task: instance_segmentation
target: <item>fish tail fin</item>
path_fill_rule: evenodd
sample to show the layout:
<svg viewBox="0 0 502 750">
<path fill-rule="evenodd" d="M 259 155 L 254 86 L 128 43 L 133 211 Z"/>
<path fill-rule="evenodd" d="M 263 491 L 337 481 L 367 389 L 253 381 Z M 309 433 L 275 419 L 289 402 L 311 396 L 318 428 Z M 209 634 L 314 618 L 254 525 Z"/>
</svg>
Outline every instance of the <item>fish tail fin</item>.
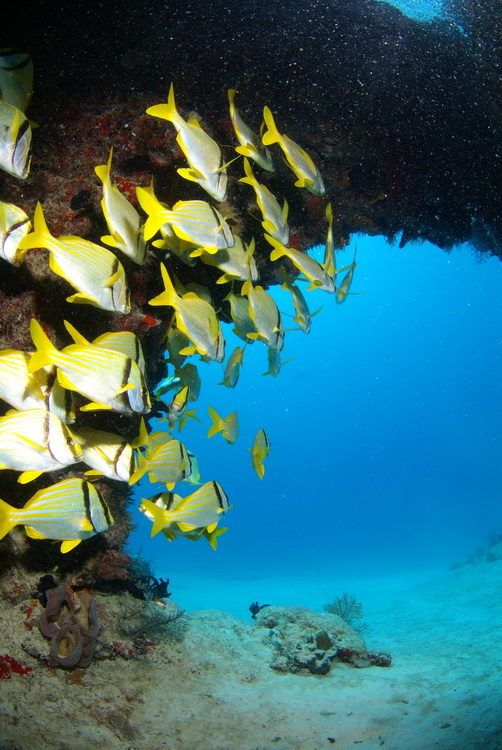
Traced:
<svg viewBox="0 0 502 750">
<path fill-rule="evenodd" d="M 113 153 L 113 147 L 112 145 L 109 155 L 107 163 L 104 165 L 96 166 L 94 171 L 103 184 L 110 181 L 111 166 Z"/>
<path fill-rule="evenodd" d="M 0 540 L 5 536 L 17 525 L 17 521 L 11 519 L 11 514 L 14 509 L 4 501 L 0 499 Z"/>
<path fill-rule="evenodd" d="M 24 237 L 19 244 L 19 249 L 25 250 L 42 247 L 46 248 L 53 238 L 47 225 L 40 202 L 37 202 L 34 214 L 33 227 L 33 231 Z"/>
<path fill-rule="evenodd" d="M 30 322 L 30 331 L 32 339 L 37 351 L 32 356 L 28 365 L 28 372 L 32 373 L 48 365 L 52 364 L 52 356 L 57 350 L 54 346 L 38 321 L 33 317 Z"/>
<path fill-rule="evenodd" d="M 236 91 L 237 90 L 229 88 L 231 89 L 228 89 L 228 97 L 229 103 L 230 111 L 232 114 L 235 108 L 234 100 L 236 92 Z"/>
<path fill-rule="evenodd" d="M 221 431 L 222 427 L 222 420 L 214 408 L 208 405 L 208 410 L 213 423 L 211 427 L 209 428 L 208 433 L 208 439 Z"/>
<path fill-rule="evenodd" d="M 139 481 L 148 470 L 148 463 L 145 457 L 140 453 L 138 453 L 138 461 L 139 465 L 136 469 L 131 475 L 129 479 L 129 485 L 132 485 Z"/>
<path fill-rule="evenodd" d="M 165 288 L 164 292 L 151 300 L 150 299 L 148 304 L 155 306 L 170 306 L 174 307 L 174 302 L 178 299 L 178 295 L 175 289 L 165 265 L 161 262 L 161 273 Z"/>
<path fill-rule="evenodd" d="M 148 217 L 143 230 L 145 240 L 148 241 L 155 235 L 166 222 L 165 209 L 156 197 L 151 186 L 147 188 L 139 187 L 136 188 L 136 195 L 141 208 L 147 213 Z"/>
<path fill-rule="evenodd" d="M 203 534 L 207 539 L 214 551 L 216 551 L 218 544 L 218 537 L 225 533 L 228 529 L 228 527 L 221 528 L 214 528 L 210 533 L 206 527 L 205 532 L 204 530 Z"/>
<path fill-rule="evenodd" d="M 153 517 L 153 522 L 151 532 L 151 536 L 153 537 L 167 525 L 167 523 L 164 510 L 151 501 L 147 499 L 142 498 L 141 501 L 142 504 L 145 508 Z"/>
<path fill-rule="evenodd" d="M 271 244 L 274 249 L 271 252 L 270 256 L 270 260 L 274 261 L 277 260 L 285 255 L 287 255 L 285 246 L 273 237 L 265 233 L 264 236 L 267 241 Z"/>
<path fill-rule="evenodd" d="M 332 224 L 333 220 L 332 204 L 329 202 L 326 208 L 325 214 L 329 224 Z"/>
<path fill-rule="evenodd" d="M 140 423 L 139 433 L 135 439 L 130 443 L 132 448 L 136 449 L 142 446 L 148 447 L 150 445 L 150 441 L 149 434 L 146 427 L 146 422 L 142 416 Z"/>
<path fill-rule="evenodd" d="M 281 136 L 277 128 L 271 111 L 269 107 L 265 105 L 263 112 L 264 119 L 267 130 L 263 133 L 262 140 L 263 145 L 270 145 L 278 142 L 281 140 Z"/>
<path fill-rule="evenodd" d="M 68 321 L 64 320 L 64 325 L 67 331 L 70 335 L 75 343 L 80 345 L 89 346 L 90 342 L 81 334 L 77 331 L 75 327 Z"/>
<path fill-rule="evenodd" d="M 249 160 L 245 156 L 243 160 L 244 165 L 244 169 L 246 176 L 239 179 L 239 181 L 250 185 L 254 187 L 254 186 L 258 184 L 257 180 L 252 170 Z"/>
</svg>

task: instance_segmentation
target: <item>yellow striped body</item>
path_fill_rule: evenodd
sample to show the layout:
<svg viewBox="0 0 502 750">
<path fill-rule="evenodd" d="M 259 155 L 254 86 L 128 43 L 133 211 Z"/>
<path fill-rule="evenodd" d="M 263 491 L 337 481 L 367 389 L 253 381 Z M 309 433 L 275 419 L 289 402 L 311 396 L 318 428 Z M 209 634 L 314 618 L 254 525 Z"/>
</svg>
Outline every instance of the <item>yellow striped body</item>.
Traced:
<svg viewBox="0 0 502 750">
<path fill-rule="evenodd" d="M 326 291 L 334 294 L 335 288 L 333 279 L 316 260 L 304 252 L 291 248 L 286 247 L 269 235 L 265 234 L 265 238 L 273 248 L 269 258 L 273 261 L 277 260 L 284 256 L 290 259 L 295 266 L 311 283 L 308 289 L 317 289 Z"/>
<path fill-rule="evenodd" d="M 270 451 L 270 443 L 264 430 L 260 428 L 255 438 L 253 446 L 251 450 L 253 467 L 257 473 L 260 479 L 262 479 L 265 473 L 264 462 Z"/>
<path fill-rule="evenodd" d="M 82 453 L 82 460 L 97 473 L 118 481 L 128 482 L 135 467 L 134 455 L 130 444 L 121 437 L 115 434 L 84 426 L 79 429 L 78 436 L 82 441 L 81 445 Z"/>
<path fill-rule="evenodd" d="M 212 421 L 212 425 L 209 429 L 208 434 L 209 438 L 215 435 L 219 432 L 225 437 L 227 443 L 232 444 L 237 440 L 239 429 L 239 424 L 238 415 L 236 411 L 233 412 L 225 418 L 221 418 L 217 412 L 210 406 L 207 407 Z"/>
<path fill-rule="evenodd" d="M 229 88 L 228 93 L 230 116 L 235 133 L 240 146 L 235 149 L 240 154 L 252 159 L 260 166 L 267 171 L 274 172 L 275 169 L 269 149 L 262 144 L 259 136 L 252 131 L 243 120 L 234 102 L 235 90 Z"/>
<path fill-rule="evenodd" d="M 31 228 L 31 223 L 28 217 L 24 211 L 13 204 L 0 201 L 0 256 L 16 267 L 20 266 L 24 258 L 26 251 L 20 250 L 18 246 L 22 239 L 27 235 Z"/>
<path fill-rule="evenodd" d="M 280 312 L 272 296 L 260 286 L 255 287 L 248 281 L 242 287 L 242 294 L 248 296 L 249 308 L 249 314 L 253 322 L 256 333 L 247 333 L 248 338 L 261 340 L 268 346 L 275 348 L 279 351 L 283 349 L 284 334 L 282 328 L 282 321 Z"/>
<path fill-rule="evenodd" d="M 185 498 L 173 493 L 163 493 L 148 500 L 143 498 L 140 508 L 153 522 L 151 537 L 166 527 L 174 528 L 174 535 L 179 528 L 183 531 L 191 531 L 204 528 L 215 528 L 222 516 L 229 508 L 228 499 L 222 488 L 217 482 L 209 481 Z M 162 501 L 162 505 L 155 504 L 158 500 Z"/>
<path fill-rule="evenodd" d="M 0 168 L 19 179 L 26 179 L 29 173 L 31 161 L 31 148 L 32 132 L 30 124 L 22 111 L 15 106 L 3 100 L 0 100 Z"/>
<path fill-rule="evenodd" d="M 288 212 L 288 205 L 285 199 L 282 209 L 276 198 L 266 186 L 259 183 L 253 173 L 248 160 L 244 158 L 244 165 L 246 176 L 238 181 L 251 185 L 254 189 L 257 203 L 262 215 L 262 225 L 265 231 L 280 242 L 286 244 L 289 240 L 289 227 L 287 222 Z"/>
</svg>

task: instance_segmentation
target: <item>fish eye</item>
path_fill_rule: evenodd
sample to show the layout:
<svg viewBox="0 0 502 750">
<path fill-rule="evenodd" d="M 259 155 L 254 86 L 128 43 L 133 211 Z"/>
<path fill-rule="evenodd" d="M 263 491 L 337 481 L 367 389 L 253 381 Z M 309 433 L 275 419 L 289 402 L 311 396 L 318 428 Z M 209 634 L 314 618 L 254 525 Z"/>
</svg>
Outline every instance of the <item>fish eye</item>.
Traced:
<svg viewBox="0 0 502 750">
<path fill-rule="evenodd" d="M 68 436 L 66 438 L 66 444 L 68 445 L 72 445 L 73 443 L 72 437 Z"/>
</svg>

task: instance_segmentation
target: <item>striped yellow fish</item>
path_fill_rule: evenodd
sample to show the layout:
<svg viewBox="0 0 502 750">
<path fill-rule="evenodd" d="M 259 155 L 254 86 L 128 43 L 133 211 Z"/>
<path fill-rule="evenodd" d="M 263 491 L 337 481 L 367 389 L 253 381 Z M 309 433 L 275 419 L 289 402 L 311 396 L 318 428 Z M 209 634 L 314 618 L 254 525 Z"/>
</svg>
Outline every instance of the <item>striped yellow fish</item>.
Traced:
<svg viewBox="0 0 502 750">
<path fill-rule="evenodd" d="M 268 130 L 263 134 L 262 141 L 264 145 L 270 145 L 276 142 L 280 146 L 286 159 L 287 163 L 297 178 L 296 187 L 304 187 L 311 192 L 317 195 L 324 195 L 326 191 L 321 174 L 310 157 L 304 149 L 286 135 L 280 134 L 277 128 L 271 110 L 266 105 L 264 108 L 264 119 Z"/>
<path fill-rule="evenodd" d="M 34 373 L 28 372 L 28 366 L 33 353 L 16 350 L 2 350 L 0 354 L 0 397 L 15 409 L 21 411 L 29 409 L 44 409 L 52 412 L 64 422 L 71 425 L 75 420 L 75 411 L 73 394 L 61 387 L 57 379 L 55 366 L 41 369 Z"/>
<path fill-rule="evenodd" d="M 118 331 L 105 333 L 90 342 L 71 325 L 68 321 L 64 321 L 65 328 L 73 339 L 74 343 L 86 346 L 95 346 L 121 353 L 136 362 L 143 375 L 145 374 L 145 362 L 144 355 L 140 341 L 134 333 L 129 331 Z"/>
<path fill-rule="evenodd" d="M 28 53 L 19 51 L 14 49 L 3 49 L 0 53 L 0 99 L 18 108 L 21 112 L 25 112 L 31 99 L 33 82 L 33 62 L 31 57 Z"/>
<path fill-rule="evenodd" d="M 257 203 L 262 215 L 262 225 L 265 231 L 283 244 L 287 244 L 289 240 L 289 228 L 287 220 L 288 216 L 288 204 L 285 198 L 282 208 L 276 198 L 266 186 L 259 183 L 252 171 L 249 161 L 245 157 L 244 162 L 245 176 L 238 181 L 250 185 L 254 189 Z"/>
<path fill-rule="evenodd" d="M 336 295 L 335 299 L 337 304 L 341 304 L 345 301 L 347 297 L 350 292 L 350 288 L 352 283 L 355 270 L 357 264 L 356 263 L 357 246 L 356 245 L 353 261 L 348 268 L 349 269 L 345 275 L 336 291 Z"/>
<path fill-rule="evenodd" d="M 336 263 L 336 258 L 334 246 L 333 229 L 333 215 L 331 203 L 328 203 L 325 214 L 328 221 L 328 228 L 325 247 L 324 257 L 322 265 L 325 271 L 333 280 L 333 281 L 336 288 L 336 278 L 337 274 Z"/>
<path fill-rule="evenodd" d="M 189 532 L 206 527 L 209 533 L 215 529 L 222 516 L 229 508 L 228 498 L 219 484 L 213 480 L 204 484 L 193 493 L 184 498 L 172 493 L 162 493 L 166 508 L 161 507 L 151 500 L 142 499 L 143 512 L 147 513 L 153 520 L 151 535 L 152 536 L 165 529 L 170 532 L 172 528 L 175 536 L 179 529 L 184 532 Z M 155 496 L 154 500 L 159 496 Z"/>
<path fill-rule="evenodd" d="M 208 527 L 203 527 L 182 531 L 179 525 L 175 523 L 172 523 L 162 529 L 163 533 L 170 542 L 174 541 L 177 537 L 182 537 L 193 541 L 197 541 L 202 538 L 206 538 L 214 550 L 217 550 L 218 538 L 229 529 L 225 527 L 215 527 L 214 524 Z M 165 492 L 150 498 L 150 502 L 153 503 L 163 510 L 170 509 L 174 512 L 184 500 L 184 498 L 174 493 Z M 149 520 L 153 521 L 154 517 L 146 508 L 142 503 L 138 508 Z"/>
<path fill-rule="evenodd" d="M 118 435 L 82 425 L 78 432 L 78 436 L 81 440 L 82 460 L 92 469 L 85 473 L 90 476 L 105 476 L 118 481 L 128 482 L 135 468 L 135 461 L 131 445 Z"/>
<path fill-rule="evenodd" d="M 24 525 L 26 533 L 30 538 L 62 541 L 61 552 L 66 553 L 76 547 L 80 542 L 106 530 L 113 524 L 113 518 L 106 503 L 92 484 L 80 478 L 70 478 L 38 491 L 22 509 L 15 508 L 0 499 L 0 540 L 17 525 Z"/>
<path fill-rule="evenodd" d="M 0 168 L 17 178 L 26 179 L 29 173 L 32 154 L 31 148 L 32 130 L 29 122 L 21 110 L 5 101 L 0 99 Z"/>
<path fill-rule="evenodd" d="M 78 462 L 82 457 L 82 451 L 78 442 L 78 438 L 54 413 L 41 409 L 31 409 L 19 412 L 13 410 L 0 419 L 0 469 L 11 469 L 22 472 L 17 481 L 24 483 L 31 481 L 44 472 L 58 470 Z"/>
<path fill-rule="evenodd" d="M 146 247 L 140 215 L 118 188 L 116 184 L 112 184 L 110 176 L 113 151 L 112 147 L 107 164 L 95 167 L 95 172 L 103 184 L 103 195 L 101 206 L 110 234 L 101 237 L 101 241 L 110 246 L 118 249 L 133 260 L 136 264 L 142 265 L 145 261 Z"/>
<path fill-rule="evenodd" d="M 230 388 L 234 388 L 238 381 L 240 374 L 240 370 L 243 364 L 244 347 L 236 347 L 229 357 L 225 366 L 223 381 L 219 384 Z"/>
<path fill-rule="evenodd" d="M 34 230 L 20 241 L 19 248 L 24 250 L 43 247 L 50 252 L 49 264 L 52 271 L 66 280 L 76 289 L 77 293 L 67 298 L 68 302 L 92 305 L 108 311 L 126 313 L 130 312 L 130 297 L 124 270 L 121 264 L 113 253 L 92 242 L 76 236 L 53 237 L 47 226 L 41 205 L 37 203 L 34 218 Z"/>
<path fill-rule="evenodd" d="M 255 325 L 249 313 L 249 304 L 248 299 L 239 294 L 231 292 L 224 297 L 224 301 L 228 301 L 230 308 L 230 314 L 235 327 L 231 330 L 246 343 L 253 343 L 253 339 L 248 338 L 248 334 L 256 333 Z"/>
<path fill-rule="evenodd" d="M 139 203 L 148 216 L 145 226 L 145 239 L 148 240 L 167 224 L 171 226 L 177 237 L 190 245 L 190 256 L 195 258 L 199 250 L 214 254 L 219 250 L 231 247 L 235 244 L 235 239 L 229 225 L 220 213 L 212 206 L 208 202 L 199 200 L 179 201 L 170 210 L 155 197 L 149 189 L 138 187 L 136 191 Z M 184 252 L 185 248 L 181 246 L 179 251 Z"/>
<path fill-rule="evenodd" d="M 202 128 L 196 119 L 191 119 L 186 122 L 177 110 L 175 101 L 173 84 L 171 83 L 167 103 L 151 106 L 146 110 L 147 114 L 164 119 L 172 123 L 177 132 L 177 141 L 189 164 L 189 168 L 182 168 L 177 170 L 180 175 L 186 179 L 197 183 L 218 202 L 226 200 L 227 182 L 226 166 L 223 162 L 221 151 L 217 143 Z"/>
<path fill-rule="evenodd" d="M 137 439 L 133 443 L 133 447 L 144 447 L 147 460 L 153 451 L 174 439 L 171 433 L 157 430 L 150 434 L 147 433 L 146 426 L 143 418 L 141 421 L 140 434 Z M 198 462 L 194 454 L 184 446 L 189 458 L 191 469 L 190 473 L 182 479 L 192 484 L 199 484 L 200 475 L 198 466 Z"/>
<path fill-rule="evenodd" d="M 55 348 L 38 322 L 33 318 L 30 324 L 31 336 L 37 350 L 31 359 L 28 368 L 29 372 L 34 372 L 49 365 L 56 365 L 58 381 L 63 387 L 79 393 L 89 399 L 91 403 L 81 407 L 81 411 L 100 409 L 111 409 L 128 415 L 134 412 L 145 413 L 150 410 L 150 398 L 144 378 L 136 362 L 122 353 L 92 345 L 87 346 L 75 344 L 66 347 L 60 351 Z"/>
<path fill-rule="evenodd" d="M 175 310 L 176 327 L 190 339 L 191 345 L 180 350 L 180 354 L 191 354 L 198 353 L 218 362 L 223 361 L 225 344 L 220 324 L 213 307 L 206 301 L 191 292 L 181 296 L 177 294 L 164 264 L 161 264 L 161 271 L 165 287 L 165 291 L 149 301 L 150 305 L 157 306 L 161 305 L 170 306 Z"/>
<path fill-rule="evenodd" d="M 149 451 L 146 457 L 141 454 L 138 455 L 139 467 L 134 471 L 129 480 L 129 484 L 135 484 L 148 472 L 150 482 L 162 482 L 170 491 L 179 482 L 190 475 L 192 470 L 190 459 L 186 447 L 179 441 L 173 438 L 155 447 Z"/>
<path fill-rule="evenodd" d="M 273 162 L 269 149 L 264 146 L 261 141 L 259 136 L 252 131 L 245 123 L 236 107 L 234 102 L 236 91 L 229 88 L 228 93 L 230 116 L 235 133 L 240 145 L 235 149 L 239 154 L 252 159 L 260 166 L 267 171 L 274 172 L 275 168 Z"/>
<path fill-rule="evenodd" d="M 311 329 L 311 318 L 316 315 L 322 310 L 322 306 L 313 313 L 311 314 L 309 310 L 308 305 L 303 294 L 296 284 L 292 282 L 291 278 L 284 268 L 282 270 L 284 278 L 284 281 L 281 288 L 289 291 L 291 295 L 296 314 L 293 317 L 294 322 L 298 324 L 300 329 L 307 335 Z"/>
<path fill-rule="evenodd" d="M 239 429 L 239 424 L 238 415 L 236 411 L 233 412 L 223 419 L 212 406 L 208 406 L 208 410 L 212 421 L 212 424 L 208 431 L 208 439 L 220 432 L 226 439 L 227 443 L 232 444 L 237 440 Z"/>
<path fill-rule="evenodd" d="M 235 245 L 231 248 L 220 250 L 213 254 L 209 254 L 204 251 L 200 253 L 201 260 L 208 265 L 216 267 L 223 271 L 223 275 L 216 280 L 217 285 L 236 280 L 240 280 L 244 281 L 248 279 L 255 281 L 259 278 L 256 263 L 254 259 L 255 241 L 253 237 L 249 245 L 245 245 L 240 237 L 236 237 Z M 193 254 L 198 255 L 199 251 Z"/>
<path fill-rule="evenodd" d="M 270 255 L 270 259 L 274 261 L 286 256 L 304 276 L 307 280 L 311 282 L 308 289 L 317 289 L 326 291 L 333 294 L 335 290 L 333 279 L 315 259 L 306 253 L 295 249 L 286 247 L 270 235 L 264 234 L 265 239 L 274 247 Z"/>
<path fill-rule="evenodd" d="M 26 250 L 22 250 L 18 247 L 21 240 L 27 235 L 31 228 L 31 223 L 25 212 L 12 203 L 7 203 L 0 201 L 0 256 L 16 267 L 20 266 L 24 258 Z"/>
<path fill-rule="evenodd" d="M 272 347 L 267 348 L 268 362 L 268 370 L 264 373 L 262 373 L 263 376 L 270 375 L 274 377 L 278 376 L 282 367 L 293 359 L 293 356 L 281 363 L 281 356 L 279 351 Z"/>
<path fill-rule="evenodd" d="M 243 284 L 241 293 L 248 297 L 249 305 L 249 314 L 254 324 L 255 332 L 247 333 L 247 338 L 255 340 L 259 340 L 279 351 L 283 348 L 284 335 L 282 325 L 281 314 L 272 296 L 260 286 L 254 287 L 249 280 Z"/>
<path fill-rule="evenodd" d="M 262 479 L 265 473 L 264 462 L 270 451 L 271 446 L 267 436 L 264 430 L 260 428 L 255 438 L 253 446 L 251 450 L 252 458 L 252 464 L 260 479 Z"/>
</svg>

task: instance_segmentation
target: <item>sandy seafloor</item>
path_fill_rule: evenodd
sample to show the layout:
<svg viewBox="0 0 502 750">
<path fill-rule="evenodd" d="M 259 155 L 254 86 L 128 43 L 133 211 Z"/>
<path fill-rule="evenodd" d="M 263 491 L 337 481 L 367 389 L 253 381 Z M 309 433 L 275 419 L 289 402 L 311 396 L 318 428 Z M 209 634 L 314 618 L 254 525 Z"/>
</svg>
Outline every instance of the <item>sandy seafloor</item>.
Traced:
<svg viewBox="0 0 502 750">
<path fill-rule="evenodd" d="M 500 632 L 502 621 L 502 542 L 492 549 L 492 563 L 485 558 L 452 570 L 431 571 L 368 579 L 337 580 L 335 575 L 296 576 L 207 579 L 178 576 L 172 595 L 188 612 L 183 640 L 158 643 L 141 659 L 94 661 L 80 680 L 73 680 L 62 670 L 47 670 L 23 653 L 22 662 L 34 666 L 33 673 L 3 681 L 0 705 L 1 750 L 56 749 L 86 750 L 96 746 L 134 750 L 174 749 L 311 750 L 331 747 L 400 750 L 469 750 L 473 748 L 494 750 L 502 747 L 502 663 Z M 366 641 L 370 649 L 392 653 L 392 667 L 358 669 L 336 662 L 326 676 L 278 673 L 269 667 L 270 650 L 264 643 L 264 632 L 245 614 L 248 603 L 258 598 L 261 603 L 305 605 L 320 610 L 323 602 L 331 600 L 333 587 L 357 591 L 367 624 Z M 2 618 L 1 637 L 6 651 L 13 627 Z M 214 592 L 229 611 L 191 608 L 214 603 Z"/>
</svg>

